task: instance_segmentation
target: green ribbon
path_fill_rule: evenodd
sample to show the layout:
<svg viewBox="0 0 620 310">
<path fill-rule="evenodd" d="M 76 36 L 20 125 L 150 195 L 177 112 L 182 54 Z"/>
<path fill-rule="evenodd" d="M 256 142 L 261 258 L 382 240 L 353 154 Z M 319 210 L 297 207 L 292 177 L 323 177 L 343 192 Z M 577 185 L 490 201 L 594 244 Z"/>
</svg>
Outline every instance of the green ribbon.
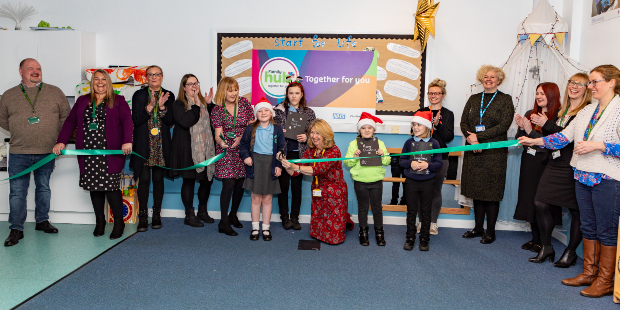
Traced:
<svg viewBox="0 0 620 310">
<path fill-rule="evenodd" d="M 369 158 L 374 158 L 388 156 L 406 156 L 411 155 L 426 154 L 445 153 L 461 151 L 488 150 L 486 149 L 506 148 L 515 146 L 519 146 L 519 140 L 509 140 L 507 141 L 494 142 L 452 147 L 442 148 L 423 151 L 413 152 L 397 154 L 393 154 L 381 156 L 361 157 L 339 158 L 332 158 L 310 159 L 295 159 L 289 160 L 289 162 L 298 164 L 299 163 L 304 163 L 325 162 L 347 160 L 356 159 L 354 160 Z"/>
</svg>

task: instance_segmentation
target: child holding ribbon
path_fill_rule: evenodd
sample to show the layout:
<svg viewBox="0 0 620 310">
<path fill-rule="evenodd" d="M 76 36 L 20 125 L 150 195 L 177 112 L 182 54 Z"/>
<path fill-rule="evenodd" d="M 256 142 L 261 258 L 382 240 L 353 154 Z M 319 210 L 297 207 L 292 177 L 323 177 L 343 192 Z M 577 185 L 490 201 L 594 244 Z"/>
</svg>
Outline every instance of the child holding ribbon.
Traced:
<svg viewBox="0 0 620 310">
<path fill-rule="evenodd" d="M 367 223 L 369 206 L 372 210 L 373 215 L 376 243 L 380 246 L 386 246 L 384 236 L 382 206 L 381 202 L 383 190 L 383 180 L 386 169 L 382 166 L 386 166 L 390 164 L 390 157 L 383 155 L 389 155 L 384 142 L 374 137 L 377 122 L 383 124 L 382 120 L 366 112 L 363 112 L 357 124 L 358 133 L 358 137 L 363 144 L 365 140 L 370 144 L 378 143 L 377 155 L 381 156 L 379 165 L 364 165 L 363 167 L 360 159 L 353 159 L 345 160 L 344 164 L 349 167 L 352 167 L 350 171 L 354 182 L 354 187 L 358 202 L 358 216 L 360 229 L 359 234 L 359 241 L 362 246 L 369 246 L 369 228 Z M 358 145 L 358 138 L 350 142 L 345 158 L 364 156 Z"/>
<path fill-rule="evenodd" d="M 245 164 L 246 176 L 243 187 L 251 192 L 251 206 L 252 228 L 250 239 L 254 241 L 259 240 L 259 232 L 261 204 L 263 208 L 263 223 L 262 230 L 263 240 L 268 241 L 272 240 L 270 229 L 270 221 L 272 210 L 272 196 L 281 192 L 278 179 L 282 171 L 282 164 L 277 158 L 279 152 L 285 148 L 285 139 L 282 127 L 276 125 L 273 117 L 274 111 L 270 102 L 263 97 L 254 107 L 254 113 L 257 121 L 246 127 L 241 140 L 240 149 L 240 156 Z"/>
<path fill-rule="evenodd" d="M 406 241 L 404 245 L 405 250 L 411 251 L 415 243 L 416 226 L 415 223 L 417 215 L 419 212 L 421 225 L 419 251 L 428 251 L 429 247 L 431 215 L 433 196 L 433 180 L 436 174 L 442 167 L 442 156 L 439 152 L 431 155 L 426 155 L 428 160 L 415 156 L 405 155 L 400 157 L 400 166 L 407 169 L 403 170 L 406 177 L 404 189 L 407 207 L 407 224 Z M 419 111 L 414 114 L 412 121 L 412 138 L 407 140 L 402 148 L 402 154 L 412 152 L 413 143 L 431 143 L 433 149 L 437 149 L 441 148 L 439 142 L 431 137 L 433 128 L 431 111 Z"/>
</svg>

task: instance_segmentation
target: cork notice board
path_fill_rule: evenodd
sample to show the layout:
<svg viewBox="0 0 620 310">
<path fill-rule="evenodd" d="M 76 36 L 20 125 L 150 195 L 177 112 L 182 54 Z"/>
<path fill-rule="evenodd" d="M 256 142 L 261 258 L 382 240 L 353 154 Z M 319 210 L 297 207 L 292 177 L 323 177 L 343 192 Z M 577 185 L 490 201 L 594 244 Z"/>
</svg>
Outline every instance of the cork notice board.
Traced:
<svg viewBox="0 0 620 310">
<path fill-rule="evenodd" d="M 423 91 L 425 68 L 425 52 L 420 54 L 420 41 L 414 41 L 412 35 L 308 34 L 274 33 L 218 33 L 217 42 L 217 79 L 227 76 L 235 78 L 239 84 L 241 97 L 252 98 L 251 90 L 252 82 L 252 50 L 281 50 L 362 51 L 375 50 L 378 54 L 377 65 L 376 102 L 376 115 L 411 115 L 423 105 L 424 95 Z"/>
</svg>

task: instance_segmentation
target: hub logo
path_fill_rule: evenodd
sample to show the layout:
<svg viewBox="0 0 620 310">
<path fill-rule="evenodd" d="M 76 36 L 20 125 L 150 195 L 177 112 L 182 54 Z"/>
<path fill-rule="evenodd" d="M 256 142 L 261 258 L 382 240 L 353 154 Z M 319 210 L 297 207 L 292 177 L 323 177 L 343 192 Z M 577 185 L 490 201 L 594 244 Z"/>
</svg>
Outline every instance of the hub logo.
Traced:
<svg viewBox="0 0 620 310">
<path fill-rule="evenodd" d="M 268 60 L 261 68 L 259 74 L 260 84 L 262 89 L 268 96 L 280 99 L 285 97 L 286 87 L 288 84 L 286 80 L 286 76 L 293 75 L 298 76 L 299 72 L 295 64 L 287 58 L 280 57 L 276 57 Z"/>
<path fill-rule="evenodd" d="M 344 119 L 346 118 L 345 114 L 341 113 L 333 113 L 333 119 Z"/>
</svg>

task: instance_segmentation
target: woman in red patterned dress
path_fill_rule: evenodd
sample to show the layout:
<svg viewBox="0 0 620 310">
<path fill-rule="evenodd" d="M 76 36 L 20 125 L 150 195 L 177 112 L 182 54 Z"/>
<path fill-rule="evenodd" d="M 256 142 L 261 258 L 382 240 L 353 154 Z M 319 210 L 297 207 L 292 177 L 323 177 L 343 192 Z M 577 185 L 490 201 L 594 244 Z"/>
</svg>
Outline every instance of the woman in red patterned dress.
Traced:
<svg viewBox="0 0 620 310">
<path fill-rule="evenodd" d="M 342 161 L 335 161 L 301 164 L 293 164 L 282 158 L 282 165 L 292 177 L 301 174 L 313 176 L 312 187 L 311 223 L 310 232 L 311 237 L 330 244 L 338 244 L 344 242 L 347 222 L 350 221 L 348 213 L 348 194 L 347 185 L 343 177 Z M 331 158 L 341 158 L 341 152 L 334 142 L 334 134 L 330 126 L 324 120 L 316 119 L 309 126 L 309 133 L 308 148 L 303 155 L 302 159 Z"/>
</svg>

